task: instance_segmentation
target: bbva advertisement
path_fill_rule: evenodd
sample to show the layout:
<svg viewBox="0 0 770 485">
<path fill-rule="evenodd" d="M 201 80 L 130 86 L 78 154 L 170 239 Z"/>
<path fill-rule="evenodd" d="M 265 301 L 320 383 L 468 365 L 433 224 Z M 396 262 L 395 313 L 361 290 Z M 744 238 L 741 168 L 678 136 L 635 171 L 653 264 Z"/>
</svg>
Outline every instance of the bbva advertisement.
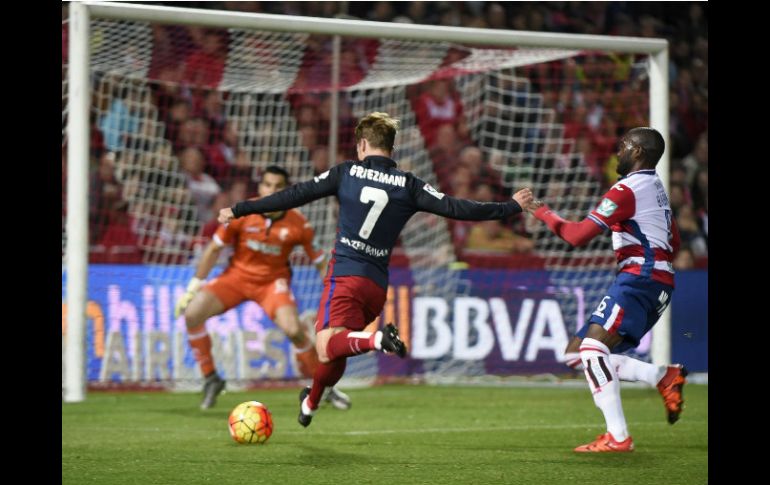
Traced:
<svg viewBox="0 0 770 485">
<path fill-rule="evenodd" d="M 565 372 L 563 351 L 571 335 L 580 327 L 601 298 L 601 289 L 589 291 L 560 274 L 561 285 L 552 284 L 552 275 L 545 271 L 478 270 L 414 272 L 404 268 L 393 268 L 391 272 L 386 305 L 381 315 L 370 327 L 375 328 L 385 322 L 395 322 L 409 349 L 408 358 L 403 360 L 376 352 L 350 359 L 346 377 L 397 376 L 447 371 L 457 373 L 506 375 Z M 87 381 L 100 383 L 155 382 L 197 380 L 201 375 L 187 341 L 184 317 L 174 318 L 174 304 L 184 291 L 194 269 L 135 265 L 90 265 L 89 272 L 86 337 Z M 217 369 L 224 378 L 233 380 L 288 379 L 299 376 L 291 342 L 255 302 L 246 302 L 207 321 L 207 330 L 211 336 Z M 303 322 L 309 326 L 313 324 L 322 288 L 321 278 L 312 267 L 295 267 L 291 285 Z M 66 327 L 66 277 L 62 276 L 62 349 L 64 354 Z M 635 351 L 642 356 L 649 352 L 650 338 L 649 334 Z M 575 271 L 574 281 L 584 281 L 586 276 Z"/>
</svg>

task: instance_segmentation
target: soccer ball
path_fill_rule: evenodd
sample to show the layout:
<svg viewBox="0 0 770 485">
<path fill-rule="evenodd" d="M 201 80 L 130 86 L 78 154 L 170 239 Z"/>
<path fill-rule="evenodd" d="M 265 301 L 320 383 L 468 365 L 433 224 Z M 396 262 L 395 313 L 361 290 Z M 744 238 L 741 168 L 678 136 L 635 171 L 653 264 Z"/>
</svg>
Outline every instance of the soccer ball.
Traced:
<svg viewBox="0 0 770 485">
<path fill-rule="evenodd" d="M 231 436 L 236 442 L 244 444 L 253 443 L 262 444 L 266 442 L 271 435 L 273 430 L 273 423 L 271 413 L 264 404 L 256 401 L 247 401 L 236 406 L 229 415 L 228 428 Z"/>
</svg>

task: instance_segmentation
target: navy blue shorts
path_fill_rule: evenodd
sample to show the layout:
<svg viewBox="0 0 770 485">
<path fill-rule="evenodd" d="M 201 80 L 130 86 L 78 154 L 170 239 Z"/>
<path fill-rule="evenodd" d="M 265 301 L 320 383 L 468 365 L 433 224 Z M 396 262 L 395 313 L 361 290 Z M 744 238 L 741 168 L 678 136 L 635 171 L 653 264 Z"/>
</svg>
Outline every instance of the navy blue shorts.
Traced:
<svg viewBox="0 0 770 485">
<path fill-rule="evenodd" d="M 653 326 L 657 321 L 670 302 L 673 287 L 658 282 L 650 279 L 627 273 L 620 273 L 589 319 L 588 324 L 582 327 L 576 334 L 579 338 L 584 338 L 591 323 L 601 325 L 609 334 L 617 334 L 624 340 L 612 349 L 613 353 L 620 353 L 638 346 L 641 339 Z"/>
</svg>

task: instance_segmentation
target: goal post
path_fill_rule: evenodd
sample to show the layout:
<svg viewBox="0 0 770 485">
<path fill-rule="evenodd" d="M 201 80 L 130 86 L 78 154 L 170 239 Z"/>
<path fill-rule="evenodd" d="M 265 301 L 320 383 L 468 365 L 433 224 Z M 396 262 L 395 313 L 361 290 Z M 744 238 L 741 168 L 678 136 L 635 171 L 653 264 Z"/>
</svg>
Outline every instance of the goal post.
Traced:
<svg viewBox="0 0 770 485">
<path fill-rule="evenodd" d="M 70 64 L 68 88 L 68 116 L 67 136 L 70 141 L 67 146 L 68 162 L 67 171 L 67 210 L 69 214 L 66 223 L 67 238 L 66 253 L 67 289 L 67 319 L 65 367 L 64 402 L 77 402 L 85 400 L 85 345 L 88 253 L 88 145 L 88 127 L 90 99 L 88 38 L 90 19 L 88 6 L 74 1 L 70 6 L 70 34 L 69 57 L 77 61 Z"/>
<path fill-rule="evenodd" d="M 543 72 L 563 72 L 571 59 L 616 53 L 646 56 L 645 60 L 630 62 L 627 69 L 639 71 L 637 80 L 613 79 L 598 70 L 593 74 L 618 85 L 618 99 L 634 99 L 640 86 L 647 85 L 644 119 L 668 139 L 668 44 L 662 39 L 636 38 L 429 26 L 99 2 L 71 2 L 65 102 L 67 155 L 66 288 L 65 402 L 77 402 L 86 398 L 86 316 L 89 246 L 89 117 L 95 103 L 98 117 L 107 118 L 114 91 L 141 128 L 131 133 L 115 160 L 121 184 L 143 194 L 130 199 L 129 212 L 144 217 L 136 229 L 144 270 L 127 268 L 121 278 L 134 277 L 161 284 L 137 286 L 148 323 L 138 318 L 140 328 L 164 328 L 166 333 L 126 338 L 126 347 L 157 350 L 142 363 L 126 362 L 107 328 L 103 353 L 118 352 L 113 370 L 118 375 L 174 380 L 195 379 L 194 373 L 170 376 L 156 364 L 160 358 L 191 359 L 168 313 L 190 273 L 195 250 L 161 241 L 171 225 L 189 241 L 198 238 L 204 222 L 196 201 L 184 190 L 179 151 L 170 156 L 169 126 L 152 100 L 160 81 L 150 73 L 158 55 L 150 25 L 180 25 L 225 29 L 226 58 L 220 70 L 190 89 L 215 93 L 253 169 L 262 169 L 269 162 L 284 160 L 295 182 L 311 178 L 316 155 L 301 143 L 314 132 L 302 132 L 294 99 L 310 92 L 346 100 L 332 103 L 326 148 L 329 165 L 339 161 L 337 144 L 351 127 L 343 122 L 373 111 L 385 111 L 403 119 L 395 156 L 408 169 L 436 187 L 445 182 L 416 113 L 414 92 L 432 80 L 449 79 L 463 109 L 468 136 L 490 167 L 500 173 L 505 190 L 531 181 L 538 197 L 555 196 L 574 217 L 600 190 L 579 152 L 574 133 L 567 133 L 565 115 L 552 108 L 565 85 L 549 85 L 531 66 L 546 66 Z M 476 365 L 465 362 L 475 349 L 487 346 L 487 328 L 504 328 L 503 322 L 479 323 L 482 316 L 492 322 L 503 304 L 492 296 L 496 286 L 515 296 L 523 283 L 497 281 L 498 273 L 463 273 L 452 224 L 431 216 L 418 214 L 406 227 L 401 240 L 408 270 L 394 267 L 392 295 L 382 318 L 422 322 L 413 335 L 424 358 L 413 372 L 426 373 Z M 572 253 L 541 229 L 532 229 L 536 248 L 551 276 L 541 287 L 542 294 L 556 293 L 566 317 L 580 322 L 606 281 L 606 257 L 611 253 L 606 241 Z M 455 355 L 449 359 L 438 351 L 446 340 L 423 321 L 443 312 L 467 315 L 453 322 L 473 334 L 469 342 L 454 341 Z M 306 66 L 314 34 L 333 40 L 329 79 L 318 85 L 299 83 L 303 76 L 319 75 Z M 319 246 L 328 251 L 334 236 L 334 203 L 319 200 L 302 210 L 316 228 Z M 376 47 L 361 46 L 360 62 L 366 64 L 356 79 L 337 80 L 346 73 L 340 39 L 372 39 Z M 221 352 L 231 352 L 235 374 L 249 378 L 242 368 L 252 349 L 242 342 L 258 325 L 234 336 L 222 335 Z M 312 269 L 299 268 L 293 281 L 301 295 L 300 311 L 311 310 L 322 285 Z M 651 355 L 657 365 L 670 361 L 670 309 L 655 326 Z M 531 306 L 525 296 L 519 310 L 547 327 L 547 305 Z M 368 373 L 378 357 L 371 356 L 350 364 L 348 374 Z M 668 184 L 668 148 L 659 163 L 659 176 Z M 481 304 L 470 287 L 484 288 L 488 303 Z M 112 291 L 109 304 L 122 309 L 121 295 Z M 250 308 L 240 315 L 246 321 L 257 312 Z M 140 310 L 121 312 L 124 319 Z M 585 90 L 582 95 L 599 96 L 598 92 Z M 586 271 L 575 277 L 575 267 Z M 553 166 L 557 159 L 567 165 Z"/>
</svg>

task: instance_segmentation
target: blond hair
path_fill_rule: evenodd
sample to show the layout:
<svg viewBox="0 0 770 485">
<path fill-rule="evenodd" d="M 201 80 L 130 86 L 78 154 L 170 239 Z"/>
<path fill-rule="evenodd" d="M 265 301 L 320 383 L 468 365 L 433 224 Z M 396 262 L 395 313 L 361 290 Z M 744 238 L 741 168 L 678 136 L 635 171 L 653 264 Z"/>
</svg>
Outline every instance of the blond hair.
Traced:
<svg viewBox="0 0 770 485">
<path fill-rule="evenodd" d="M 356 144 L 362 139 L 366 139 L 372 148 L 380 149 L 388 152 L 392 152 L 394 147 L 395 137 L 399 127 L 399 120 L 390 117 L 387 113 L 379 112 L 374 112 L 360 119 L 355 129 Z"/>
</svg>

